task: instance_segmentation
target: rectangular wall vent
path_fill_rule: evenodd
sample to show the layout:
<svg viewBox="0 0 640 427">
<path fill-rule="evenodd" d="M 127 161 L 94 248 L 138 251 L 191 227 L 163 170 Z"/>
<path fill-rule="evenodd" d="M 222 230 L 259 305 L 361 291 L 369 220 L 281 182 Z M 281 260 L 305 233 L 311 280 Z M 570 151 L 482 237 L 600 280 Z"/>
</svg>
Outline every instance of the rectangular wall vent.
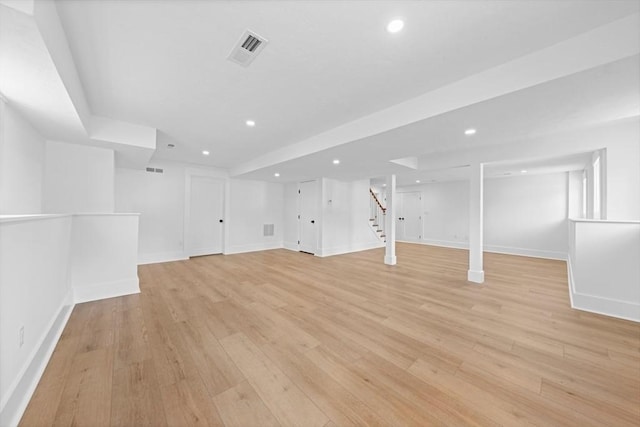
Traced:
<svg viewBox="0 0 640 427">
<path fill-rule="evenodd" d="M 227 59 L 240 65 L 246 67 L 253 61 L 262 50 L 268 42 L 268 40 L 249 30 L 246 30 L 231 51 L 227 58 Z"/>
<path fill-rule="evenodd" d="M 274 236 L 274 224 L 264 224 L 263 227 L 263 235 L 266 236 Z"/>
<path fill-rule="evenodd" d="M 163 169 L 161 168 L 146 167 L 146 172 L 153 173 L 163 173 Z"/>
</svg>

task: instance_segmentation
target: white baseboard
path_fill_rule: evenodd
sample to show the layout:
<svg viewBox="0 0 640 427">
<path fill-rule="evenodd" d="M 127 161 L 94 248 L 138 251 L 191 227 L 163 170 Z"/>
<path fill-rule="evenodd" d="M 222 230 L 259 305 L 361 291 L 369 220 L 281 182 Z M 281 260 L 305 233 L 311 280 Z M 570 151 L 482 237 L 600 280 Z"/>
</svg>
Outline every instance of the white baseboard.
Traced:
<svg viewBox="0 0 640 427">
<path fill-rule="evenodd" d="M 271 242 L 258 243 L 245 245 L 238 245 L 232 246 L 223 252 L 226 255 L 244 253 L 251 252 L 283 248 L 283 241 L 275 241 Z"/>
<path fill-rule="evenodd" d="M 189 258 L 181 251 L 175 252 L 168 252 L 145 254 L 138 254 L 138 265 L 152 264 L 159 263 L 176 261 L 185 260 Z"/>
<path fill-rule="evenodd" d="M 471 282 L 480 284 L 484 283 L 484 271 L 480 270 L 468 270 L 468 281 Z"/>
<path fill-rule="evenodd" d="M 283 244 L 283 248 L 286 249 L 294 251 L 299 251 L 299 245 L 295 242 L 286 242 L 286 240 Z"/>
<path fill-rule="evenodd" d="M 640 322 L 640 305 L 633 303 L 597 296 L 580 293 L 575 290 L 575 285 L 570 257 L 569 256 L 567 261 L 568 267 L 568 283 L 571 304 L 572 308 L 579 310 L 585 311 L 632 321 Z"/>
<path fill-rule="evenodd" d="M 409 243 L 417 243 L 435 246 L 451 248 L 462 249 L 468 249 L 468 242 L 449 241 L 437 240 L 428 239 L 424 239 L 421 241 L 403 241 Z"/>
<path fill-rule="evenodd" d="M 572 308 L 627 320 L 640 322 L 640 305 L 627 302 L 590 295 L 578 293 L 574 293 L 571 298 L 572 302 Z"/>
<path fill-rule="evenodd" d="M 84 286 L 74 286 L 73 289 L 74 299 L 75 303 L 80 303 L 110 298 L 132 294 L 140 293 L 139 280 L 137 276 L 133 278 L 116 281 L 100 283 Z"/>
<path fill-rule="evenodd" d="M 323 257 L 338 255 L 355 252 L 385 247 L 384 242 L 378 241 L 377 242 L 373 242 L 355 245 L 343 246 L 338 247 L 326 248 L 321 250 L 316 253 L 316 256 Z"/>
<path fill-rule="evenodd" d="M 485 245 L 483 251 L 487 252 L 530 257 L 539 258 L 559 260 L 567 260 L 567 254 L 563 252 L 534 249 L 510 247 L 491 245 Z M 398 240 L 398 242 L 409 243 L 423 244 L 435 246 L 468 250 L 469 246 L 468 242 L 448 241 L 428 239 L 423 239 L 418 241 Z"/>
<path fill-rule="evenodd" d="M 8 396 L 3 404 L 0 413 L 0 426 L 6 426 L 10 427 L 17 426 L 36 388 L 72 312 L 74 306 L 71 291 L 52 320 L 51 324 L 39 343 L 30 357 L 30 362 L 24 365 L 23 371 L 18 377 L 16 383 L 9 388 Z"/>
<path fill-rule="evenodd" d="M 494 253 L 506 254 L 511 255 L 515 255 L 538 258 L 558 260 L 566 260 L 567 256 L 566 252 L 533 249 L 488 245 L 484 245 L 484 251 Z"/>
</svg>

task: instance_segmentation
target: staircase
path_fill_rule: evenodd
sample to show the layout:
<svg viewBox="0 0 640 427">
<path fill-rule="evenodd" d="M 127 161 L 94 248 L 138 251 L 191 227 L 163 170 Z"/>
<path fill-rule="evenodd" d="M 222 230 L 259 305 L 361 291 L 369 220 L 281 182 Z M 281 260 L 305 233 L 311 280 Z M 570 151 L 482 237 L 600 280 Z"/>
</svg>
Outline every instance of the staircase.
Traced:
<svg viewBox="0 0 640 427">
<path fill-rule="evenodd" d="M 378 197 L 370 187 L 370 215 L 369 224 L 372 229 L 378 237 L 382 242 L 386 242 L 385 225 L 386 212 L 386 208 L 382 205 Z"/>
</svg>

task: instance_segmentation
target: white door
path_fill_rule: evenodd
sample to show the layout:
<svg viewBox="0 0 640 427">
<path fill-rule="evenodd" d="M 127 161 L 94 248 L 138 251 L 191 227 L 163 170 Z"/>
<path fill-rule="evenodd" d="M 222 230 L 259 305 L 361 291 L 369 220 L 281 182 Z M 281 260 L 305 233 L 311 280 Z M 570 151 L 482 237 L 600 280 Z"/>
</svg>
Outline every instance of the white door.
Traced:
<svg viewBox="0 0 640 427">
<path fill-rule="evenodd" d="M 299 251 L 315 254 L 317 248 L 318 204 L 318 190 L 316 181 L 300 182 L 299 193 L 299 245 Z"/>
<path fill-rule="evenodd" d="M 188 256 L 198 256 L 222 253 L 223 204 L 224 196 L 224 187 L 222 181 L 210 177 L 200 176 L 190 176 L 190 183 L 189 212 L 188 216 L 187 233 L 185 245 Z"/>
<path fill-rule="evenodd" d="M 421 209 L 421 192 L 409 192 L 407 193 L 398 193 L 397 215 L 396 218 L 396 236 L 397 240 L 414 241 L 421 239 L 422 230 Z"/>
<path fill-rule="evenodd" d="M 421 239 L 422 230 L 421 209 L 421 192 L 411 192 L 409 193 L 403 193 L 402 210 L 403 236 L 404 240 L 411 241 L 416 241 Z"/>
</svg>

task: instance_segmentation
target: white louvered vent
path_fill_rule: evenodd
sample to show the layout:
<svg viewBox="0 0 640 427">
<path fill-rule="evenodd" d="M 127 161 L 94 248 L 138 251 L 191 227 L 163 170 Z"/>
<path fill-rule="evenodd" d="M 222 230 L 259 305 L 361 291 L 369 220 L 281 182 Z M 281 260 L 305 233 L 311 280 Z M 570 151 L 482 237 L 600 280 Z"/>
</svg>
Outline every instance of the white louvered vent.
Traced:
<svg viewBox="0 0 640 427">
<path fill-rule="evenodd" d="M 263 227 L 263 235 L 266 236 L 274 236 L 274 224 L 264 224 Z"/>
<path fill-rule="evenodd" d="M 246 67 L 251 63 L 262 50 L 268 42 L 268 40 L 249 30 L 246 30 L 234 47 L 228 56 L 227 59 L 240 65 Z"/>
</svg>

